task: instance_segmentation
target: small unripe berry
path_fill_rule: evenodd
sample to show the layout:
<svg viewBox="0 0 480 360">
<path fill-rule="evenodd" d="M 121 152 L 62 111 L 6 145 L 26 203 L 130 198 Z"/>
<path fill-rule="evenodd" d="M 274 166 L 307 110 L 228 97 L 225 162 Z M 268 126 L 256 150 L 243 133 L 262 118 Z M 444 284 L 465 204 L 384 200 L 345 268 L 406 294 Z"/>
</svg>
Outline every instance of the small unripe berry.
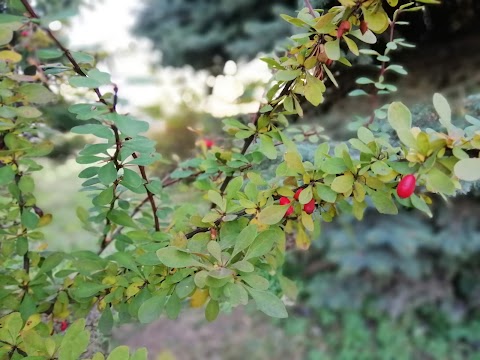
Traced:
<svg viewBox="0 0 480 360">
<path fill-rule="evenodd" d="M 289 199 L 286 197 L 281 197 L 279 200 L 279 204 L 282 205 L 286 205 L 291 203 L 290 199 Z M 292 214 L 294 210 L 292 206 L 289 206 L 285 214 L 285 216 L 288 216 Z"/>
<path fill-rule="evenodd" d="M 411 196 L 414 193 L 416 185 L 416 179 L 414 175 L 410 174 L 408 174 L 401 179 L 397 186 L 397 195 L 401 198 L 407 198 Z"/>
<path fill-rule="evenodd" d="M 312 198 L 308 203 L 304 204 L 303 209 L 307 214 L 311 214 L 315 211 L 316 207 L 315 200 Z"/>
</svg>

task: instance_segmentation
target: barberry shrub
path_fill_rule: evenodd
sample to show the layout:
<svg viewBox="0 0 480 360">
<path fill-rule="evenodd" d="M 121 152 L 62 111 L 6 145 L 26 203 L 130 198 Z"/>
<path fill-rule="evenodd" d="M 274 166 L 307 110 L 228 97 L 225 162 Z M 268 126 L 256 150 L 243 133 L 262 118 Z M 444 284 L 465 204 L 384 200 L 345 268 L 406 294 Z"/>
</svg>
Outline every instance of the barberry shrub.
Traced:
<svg viewBox="0 0 480 360">
<path fill-rule="evenodd" d="M 282 265 L 292 237 L 296 248 L 308 250 L 311 239 L 320 232 L 321 224 L 347 212 L 361 220 L 368 204 L 383 214 L 397 214 L 399 206 L 419 209 L 430 216 L 431 193 L 447 198 L 463 190 L 468 182 L 480 180 L 480 121 L 468 116 L 469 127 L 460 129 L 452 123 L 450 107 L 444 97 L 436 93 L 433 100 L 443 131 L 413 127 L 411 113 L 405 105 L 397 101 L 383 107 L 385 115 L 382 126 L 372 127 L 370 121 L 358 128 L 357 136 L 344 143 L 319 143 L 310 159 L 302 159 L 294 133 L 287 132 L 291 115 L 303 116 L 303 107 L 322 104 L 327 86 L 337 86 L 331 66 L 350 65 L 346 55 L 359 55 L 359 48 L 373 44 L 392 24 L 380 0 L 344 0 L 328 11 L 306 7 L 296 17 L 282 16 L 287 21 L 303 30 L 291 37 L 292 44 L 283 56 L 263 58 L 275 75 L 258 112 L 247 122 L 232 118 L 223 120 L 227 146 L 205 145 L 198 157 L 186 161 L 162 180 L 149 175 L 149 167 L 165 160 L 155 150 L 155 143 L 144 135 L 149 123 L 117 111 L 118 90 L 108 74 L 96 69 L 93 55 L 68 50 L 44 24 L 27 0 L 16 13 L 0 15 L 0 186 L 0 263 L 0 359 L 78 359 L 89 345 L 89 333 L 85 328 L 86 317 L 94 310 L 101 313 L 97 326 L 107 334 L 116 321 L 152 322 L 162 314 L 175 319 L 184 306 L 204 307 L 206 319 L 213 322 L 219 312 L 253 301 L 259 310 L 272 317 L 287 317 L 285 299 L 295 300 L 296 285 L 282 274 Z M 80 151 L 76 161 L 86 167 L 77 175 L 84 180 L 81 190 L 91 194 L 91 208 L 76 211 L 85 228 L 98 235 L 98 251 L 49 252 L 41 229 L 56 218 L 36 202 L 33 174 L 43 169 L 36 159 L 48 155 L 54 145 L 45 138 L 41 106 L 55 106 L 59 84 L 67 83 L 76 88 L 92 90 L 98 100 L 73 104 L 69 110 L 85 124 L 72 128 L 72 133 L 94 135 L 97 140 Z M 187 180 L 195 191 L 189 203 L 177 204 L 171 188 Z M 110 353 L 107 359 L 147 359 L 144 348 L 132 353 L 122 345 Z M 393 20 L 403 12 L 422 9 L 412 2 L 398 7 Z M 380 78 L 374 97 L 390 90 Z M 267 175 L 261 170 L 266 163 L 276 163 L 274 174 Z M 389 49 L 407 45 L 401 38 L 386 43 Z M 301 135 L 313 143 L 321 141 L 317 133 Z M 383 72 L 387 71 L 387 52 L 380 57 Z M 88 355 L 94 360 L 104 359 L 103 353 Z M 397 7 L 397 1 L 389 0 L 385 6 Z"/>
</svg>

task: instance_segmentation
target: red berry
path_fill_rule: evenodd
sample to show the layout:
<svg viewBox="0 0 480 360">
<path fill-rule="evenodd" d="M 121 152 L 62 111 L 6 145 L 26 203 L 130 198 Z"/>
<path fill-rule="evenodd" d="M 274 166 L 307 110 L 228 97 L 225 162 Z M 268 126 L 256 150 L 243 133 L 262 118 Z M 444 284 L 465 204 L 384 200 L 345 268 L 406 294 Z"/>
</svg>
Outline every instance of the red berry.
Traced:
<svg viewBox="0 0 480 360">
<path fill-rule="evenodd" d="M 67 320 L 63 320 L 60 325 L 60 329 L 62 332 L 66 330 L 67 329 L 69 325 Z"/>
<path fill-rule="evenodd" d="M 360 24 L 360 30 L 363 36 L 368 30 L 368 23 L 364 20 L 362 20 Z"/>
<path fill-rule="evenodd" d="M 397 186 L 397 195 L 401 198 L 407 198 L 411 196 L 414 193 L 416 185 L 416 179 L 414 175 L 410 174 L 408 174 L 401 179 Z"/>
<path fill-rule="evenodd" d="M 291 203 L 290 199 L 289 199 L 286 197 L 281 197 L 279 200 L 279 204 L 282 205 L 286 205 Z M 294 210 L 292 206 L 289 206 L 287 210 L 286 211 L 285 216 L 288 216 L 292 214 Z"/>
<path fill-rule="evenodd" d="M 205 146 L 209 149 L 214 145 L 214 141 L 211 139 L 203 139 Z"/>
<path fill-rule="evenodd" d="M 350 22 L 347 20 L 345 20 L 341 22 L 337 30 L 337 38 L 341 38 L 345 32 L 347 32 L 350 30 L 351 26 Z"/>
<path fill-rule="evenodd" d="M 303 209 L 307 214 L 311 214 L 315 211 L 316 207 L 315 200 L 312 198 L 308 203 L 304 204 Z"/>
<path fill-rule="evenodd" d="M 29 32 L 28 30 L 25 30 L 21 31 L 20 35 L 23 37 L 25 37 L 29 36 Z"/>
<path fill-rule="evenodd" d="M 294 195 L 294 199 L 297 200 L 299 199 L 300 194 L 303 190 L 303 188 L 301 188 L 297 190 Z"/>
</svg>

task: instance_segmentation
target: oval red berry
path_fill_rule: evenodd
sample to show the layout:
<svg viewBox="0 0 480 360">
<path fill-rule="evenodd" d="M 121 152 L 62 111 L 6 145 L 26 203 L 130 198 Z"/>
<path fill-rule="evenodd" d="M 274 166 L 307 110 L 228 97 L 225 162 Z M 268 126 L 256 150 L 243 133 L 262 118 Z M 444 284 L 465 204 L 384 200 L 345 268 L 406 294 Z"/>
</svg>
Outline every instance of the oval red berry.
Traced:
<svg viewBox="0 0 480 360">
<path fill-rule="evenodd" d="M 62 332 L 66 330 L 67 330 L 67 329 L 69 325 L 67 321 L 65 320 L 63 320 L 60 325 L 60 329 Z"/>
<path fill-rule="evenodd" d="M 303 188 L 301 188 L 297 190 L 294 195 L 294 199 L 297 200 L 299 199 L 300 194 L 303 190 Z"/>
<path fill-rule="evenodd" d="M 286 197 L 281 197 L 279 200 L 279 204 L 282 205 L 286 205 L 291 203 L 290 199 L 289 199 Z M 287 210 L 286 211 L 285 216 L 288 216 L 292 214 L 294 210 L 292 206 L 289 206 Z"/>
<path fill-rule="evenodd" d="M 400 181 L 397 186 L 397 195 L 401 198 L 407 198 L 411 196 L 414 193 L 416 185 L 416 179 L 414 175 L 410 174 L 405 176 L 400 180 Z"/>
<path fill-rule="evenodd" d="M 310 201 L 303 206 L 303 210 L 308 214 L 312 214 L 315 211 L 316 207 L 315 201 L 316 200 L 312 199 Z"/>
<path fill-rule="evenodd" d="M 209 150 L 214 144 L 214 141 L 210 139 L 205 139 L 203 140 L 205 145 Z"/>
</svg>

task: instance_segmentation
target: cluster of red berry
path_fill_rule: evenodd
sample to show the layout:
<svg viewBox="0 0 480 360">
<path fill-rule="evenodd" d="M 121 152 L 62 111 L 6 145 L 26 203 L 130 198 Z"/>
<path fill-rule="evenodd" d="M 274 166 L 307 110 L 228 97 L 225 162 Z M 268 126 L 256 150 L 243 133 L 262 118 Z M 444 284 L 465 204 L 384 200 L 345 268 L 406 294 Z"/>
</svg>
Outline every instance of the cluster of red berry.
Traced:
<svg viewBox="0 0 480 360">
<path fill-rule="evenodd" d="M 316 207 L 316 204 L 314 199 L 312 198 L 309 202 L 303 205 L 303 212 L 304 210 L 307 214 L 311 214 L 315 211 Z M 286 197 L 281 197 L 279 200 L 279 204 L 282 205 L 286 205 L 291 203 L 290 199 Z M 293 206 L 289 206 L 285 214 L 286 217 L 292 214 L 294 210 Z M 303 188 L 297 190 L 294 196 L 294 199 L 298 201 L 299 199 L 300 194 L 303 190 Z"/>
<path fill-rule="evenodd" d="M 397 186 L 396 192 L 399 197 L 404 199 L 410 197 L 414 193 L 416 186 L 416 179 L 414 175 L 408 174 L 401 179 Z M 308 214 L 312 214 L 316 208 L 316 203 L 313 197 L 309 202 L 303 205 L 303 210 Z M 279 205 L 286 205 L 291 204 L 291 201 L 288 197 L 283 196 L 279 200 Z M 286 217 L 290 216 L 294 211 L 293 205 L 290 205 L 286 211 L 285 216 Z M 301 193 L 304 189 L 302 188 L 297 190 L 293 198 L 298 201 Z"/>
</svg>

